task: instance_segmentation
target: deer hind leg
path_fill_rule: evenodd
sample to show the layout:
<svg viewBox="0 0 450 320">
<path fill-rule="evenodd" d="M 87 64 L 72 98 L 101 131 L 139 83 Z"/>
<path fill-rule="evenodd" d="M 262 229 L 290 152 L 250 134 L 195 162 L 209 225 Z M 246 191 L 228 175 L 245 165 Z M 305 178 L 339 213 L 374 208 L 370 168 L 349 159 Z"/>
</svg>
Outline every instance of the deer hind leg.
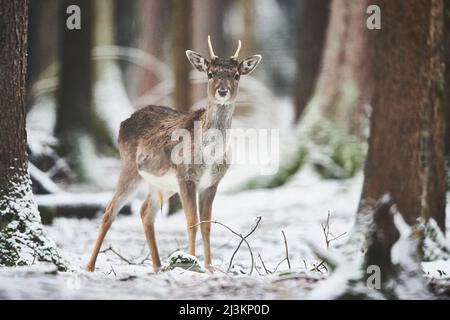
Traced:
<svg viewBox="0 0 450 320">
<path fill-rule="evenodd" d="M 195 184 L 191 181 L 179 181 L 180 192 L 180 196 L 183 208 L 185 212 L 187 224 L 188 237 L 189 243 L 189 254 L 195 256 L 195 247 L 198 219 L 196 199 L 196 189 Z"/>
<path fill-rule="evenodd" d="M 96 260 L 105 237 L 109 229 L 118 213 L 129 200 L 139 186 L 139 176 L 134 171 L 121 171 L 117 188 L 112 200 L 106 209 L 103 217 L 96 242 L 88 264 L 85 270 L 92 272 L 95 268 Z"/>
<path fill-rule="evenodd" d="M 159 271 L 161 267 L 161 263 L 157 245 L 156 236 L 154 226 L 154 222 L 158 211 L 161 205 L 160 201 L 162 200 L 155 193 L 150 193 L 143 202 L 140 213 L 146 238 L 149 246 L 152 258 L 153 268 L 155 272 Z"/>
<path fill-rule="evenodd" d="M 200 222 L 210 221 L 212 214 L 212 204 L 217 190 L 217 186 L 213 186 L 201 192 L 199 196 Z M 203 242 L 205 266 L 209 271 L 212 271 L 212 261 L 211 254 L 210 237 L 211 223 L 202 223 L 200 226 Z"/>
</svg>

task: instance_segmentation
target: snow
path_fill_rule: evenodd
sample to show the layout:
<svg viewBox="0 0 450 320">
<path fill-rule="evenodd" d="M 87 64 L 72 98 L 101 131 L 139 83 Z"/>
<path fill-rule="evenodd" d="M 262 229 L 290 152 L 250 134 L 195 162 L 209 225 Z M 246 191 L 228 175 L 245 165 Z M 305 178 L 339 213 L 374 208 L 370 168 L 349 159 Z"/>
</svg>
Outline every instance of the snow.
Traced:
<svg viewBox="0 0 450 320">
<path fill-rule="evenodd" d="M 349 232 L 352 227 L 362 184 L 362 175 L 343 181 L 323 180 L 310 170 L 304 169 L 286 186 L 270 190 L 258 190 L 232 194 L 220 192 L 214 204 L 213 219 L 224 223 L 239 233 L 247 234 L 254 225 L 257 217 L 262 217 L 259 227 L 248 239 L 255 256 L 257 271 L 249 276 L 251 261 L 247 248 L 243 245 L 234 259 L 234 265 L 230 273 L 225 273 L 232 254 L 241 239 L 219 225 L 212 224 L 212 246 L 214 274 L 196 272 L 179 268 L 155 274 L 148 258 L 148 251 L 140 219 L 137 212 L 131 216 L 118 216 L 104 242 L 103 250 L 110 246 L 133 263 L 129 264 L 110 251 L 99 254 L 96 271 L 90 274 L 84 270 L 96 238 L 101 217 L 92 220 L 84 219 L 56 218 L 53 225 L 46 227 L 48 233 L 58 246 L 65 259 L 69 262 L 71 269 L 66 273 L 57 272 L 47 265 L 41 270 L 36 266 L 30 267 L 0 268 L 0 298 L 64 299 L 68 298 L 83 299 L 205 299 L 287 299 L 310 298 L 309 293 L 318 286 L 327 275 L 326 270 L 312 271 L 319 262 L 309 247 L 308 242 L 326 251 L 326 246 L 321 226 L 326 220 L 328 210 L 331 214 L 330 229 L 335 234 Z M 172 216 L 158 216 L 156 222 L 157 238 L 163 265 L 175 251 L 187 252 L 187 235 L 184 215 L 180 213 Z M 428 277 L 446 278 L 450 274 L 450 262 L 446 261 L 422 262 L 423 268 Z M 289 250 L 289 256 L 292 269 L 289 270 L 286 262 L 279 264 L 277 272 L 267 275 L 258 257 L 260 253 L 267 269 L 272 272 L 285 257 L 284 243 L 281 230 L 286 234 Z M 203 261 L 200 233 L 197 242 L 197 255 L 202 265 Z M 339 277 L 335 277 L 335 282 L 327 284 L 327 288 L 339 286 Z M 348 234 L 331 244 L 336 245 L 348 239 Z M 349 266 L 346 270 L 354 269 Z"/>
<path fill-rule="evenodd" d="M 347 231 L 352 225 L 362 180 L 360 176 L 342 183 L 321 180 L 312 172 L 304 170 L 293 181 L 284 187 L 273 190 L 260 190 L 235 194 L 219 193 L 214 204 L 213 219 L 224 223 L 239 233 L 247 234 L 254 225 L 257 217 L 262 217 L 259 227 L 248 239 L 254 253 L 258 270 L 249 276 L 251 261 L 247 248 L 243 245 L 234 259 L 234 269 L 226 275 L 229 259 L 241 239 L 219 225 L 212 225 L 212 242 L 213 264 L 217 270 L 211 275 L 176 268 L 170 271 L 154 274 L 149 260 L 139 263 L 149 255 L 140 219 L 137 213 L 131 216 L 119 216 L 111 228 L 103 245 L 103 250 L 111 246 L 122 255 L 136 264 L 131 266 L 112 252 L 100 253 L 94 274 L 83 271 L 97 235 L 100 217 L 94 220 L 81 219 L 57 218 L 52 226 L 46 227 L 50 237 L 54 239 L 71 268 L 68 273 L 42 274 L 30 271 L 15 272 L 10 269 L 0 269 L 0 298 L 120 298 L 154 299 L 191 298 L 262 298 L 292 298 L 292 288 L 298 288 L 300 296 L 306 293 L 324 276 L 323 271 L 311 271 L 318 262 L 303 239 L 308 239 L 325 249 L 321 225 L 326 220 L 327 212 L 331 210 L 331 230 L 337 234 Z M 179 250 L 187 252 L 187 239 L 185 219 L 183 213 L 170 216 L 159 216 L 156 222 L 157 237 L 163 264 L 172 253 Z M 288 270 L 286 261 L 279 265 L 277 272 L 267 275 L 258 258 L 259 253 L 271 272 L 285 256 L 284 243 L 281 230 L 286 233 L 292 270 Z M 198 257 L 202 263 L 201 238 L 199 234 L 197 244 Z"/>
<path fill-rule="evenodd" d="M 41 221 L 37 206 L 32 194 L 30 178 L 25 168 L 22 168 L 10 178 L 9 184 L 6 190 L 0 190 L 0 260 L 2 264 L 10 266 L 19 265 L 31 265 L 38 261 L 44 261 L 53 262 L 61 268 L 64 268 L 64 262 L 57 252 L 55 243 L 49 239 L 46 232 L 41 225 Z"/>
<path fill-rule="evenodd" d="M 134 215 L 117 217 L 103 243 L 102 250 L 111 247 L 132 264 L 125 261 L 110 250 L 99 254 L 95 272 L 91 273 L 84 270 L 98 233 L 101 215 L 92 220 L 57 217 L 51 226 L 44 227 L 51 238 L 55 242 L 70 268 L 68 272 L 57 272 L 52 265 L 35 265 L 28 267 L 0 268 L 0 299 L 199 299 L 288 299 L 311 298 L 314 289 L 317 296 L 323 298 L 320 292 L 333 290 L 343 285 L 340 279 L 351 277 L 357 265 L 343 266 L 330 282 L 321 281 L 329 276 L 326 269 L 318 267 L 321 261 L 313 253 L 311 246 L 328 254 L 322 228 L 330 211 L 330 231 L 336 235 L 347 233 L 330 245 L 339 246 L 350 238 L 364 178 L 361 172 L 351 179 L 341 180 L 325 180 L 318 177 L 309 166 L 305 166 L 291 181 L 281 188 L 247 191 L 234 194 L 227 192 L 240 181 L 260 173 L 259 165 L 243 165 L 235 164 L 222 181 L 214 203 L 212 219 L 223 223 L 239 233 L 248 234 L 258 217 L 262 219 L 255 232 L 247 239 L 255 257 L 256 271 L 249 275 L 252 262 L 247 248 L 244 243 L 235 257 L 231 271 L 227 273 L 229 261 L 241 239 L 222 226 L 213 223 L 211 235 L 214 273 L 201 273 L 177 267 L 171 270 L 154 274 L 137 206 L 132 206 Z M 286 114 L 292 112 L 291 102 L 278 99 L 274 103 L 269 99 L 255 119 L 254 114 L 247 116 L 233 119 L 233 128 L 280 128 L 280 148 L 291 148 L 301 134 L 290 134 L 286 129 Z M 187 234 L 184 214 L 166 215 L 165 207 L 156 219 L 157 240 L 163 264 L 167 264 L 171 256 L 187 256 Z M 120 122 L 131 112 L 130 105 L 120 88 L 106 80 L 96 87 L 99 114 L 112 116 L 108 127 L 112 135 L 116 133 Z M 117 178 L 118 161 L 97 157 L 99 169 L 94 172 L 108 192 L 97 194 L 81 194 L 63 193 L 57 196 L 68 202 L 106 203 L 113 194 L 110 190 Z M 43 123 L 54 107 L 44 100 L 40 109 L 36 105 L 27 117 L 32 149 L 39 153 L 43 141 L 53 143 L 45 133 L 39 136 L 38 131 L 51 131 L 55 119 Z M 450 274 L 450 261 L 439 260 L 432 262 L 422 262 L 422 267 L 427 277 L 446 280 Z M 291 270 L 285 260 L 286 255 L 283 237 L 281 231 L 286 232 Z M 197 239 L 197 258 L 203 263 L 200 231 Z M 118 77 L 114 66 L 104 72 L 102 77 Z M 39 196 L 38 202 L 51 204 L 55 197 Z M 235 153 L 249 146 L 237 145 Z M 446 224 L 450 226 L 450 213 Z M 245 89 L 240 96 L 245 98 Z M 262 100 L 268 95 L 261 95 Z"/>
</svg>

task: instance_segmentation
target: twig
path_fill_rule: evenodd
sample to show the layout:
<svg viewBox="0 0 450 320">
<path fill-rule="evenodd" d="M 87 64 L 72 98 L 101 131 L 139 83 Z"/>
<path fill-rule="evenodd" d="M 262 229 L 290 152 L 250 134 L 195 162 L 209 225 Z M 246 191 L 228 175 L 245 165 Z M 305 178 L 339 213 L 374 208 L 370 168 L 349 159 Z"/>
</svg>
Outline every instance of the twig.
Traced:
<svg viewBox="0 0 450 320">
<path fill-rule="evenodd" d="M 271 272 L 267 269 L 263 260 L 260 254 L 258 252 L 258 256 L 266 273 L 266 274 L 270 274 L 273 272 Z"/>
<path fill-rule="evenodd" d="M 274 270 L 273 272 L 275 272 L 273 273 L 277 272 L 278 269 L 281 264 L 285 261 L 286 261 L 286 258 L 283 258 L 277 265 Z"/>
<path fill-rule="evenodd" d="M 113 252 L 116 255 L 121 259 L 127 263 L 131 265 L 136 264 L 124 257 L 114 249 L 113 250 L 112 246 L 110 246 L 106 249 L 99 252 L 101 253 L 105 253 L 109 251 Z"/>
<path fill-rule="evenodd" d="M 329 269 L 325 266 L 324 262 L 325 264 L 325 261 L 321 261 L 318 265 L 311 269 L 311 271 L 317 270 L 317 271 L 321 273 L 323 272 L 319 270 L 319 266 L 320 267 L 322 266 L 327 272 L 328 270 Z"/>
<path fill-rule="evenodd" d="M 305 260 L 303 258 L 302 260 L 304 264 L 305 269 L 309 269 L 307 267 L 307 264 Z"/>
<path fill-rule="evenodd" d="M 326 223 L 325 225 L 321 224 L 324 235 L 327 248 L 329 248 L 330 243 L 329 238 L 329 233 L 330 223 L 329 225 L 330 217 L 330 211 L 328 211 Z"/>
<path fill-rule="evenodd" d="M 117 275 L 112 265 L 110 265 L 110 271 L 106 274 L 107 276 L 111 274 L 112 272 L 116 278 L 117 276 Z"/>
<path fill-rule="evenodd" d="M 101 251 L 98 253 L 105 253 L 109 251 L 110 251 L 116 255 L 122 260 L 127 263 L 131 265 L 142 265 L 145 261 L 149 259 L 150 254 L 147 255 L 144 259 L 139 262 L 134 262 L 126 258 L 119 253 L 111 246 L 108 247 L 108 248 Z"/>
<path fill-rule="evenodd" d="M 249 250 L 252 262 L 251 268 L 249 274 L 251 275 L 253 271 L 255 262 L 254 261 L 254 256 L 251 248 L 247 240 L 247 239 L 257 228 L 261 219 L 261 217 L 257 217 L 255 226 L 253 228 L 246 236 L 243 236 L 235 231 L 225 224 L 218 221 L 213 220 L 209 220 L 201 221 L 197 224 L 190 227 L 191 228 L 193 228 L 205 223 L 212 223 L 220 225 L 224 227 L 237 236 L 241 238 L 241 240 L 231 257 L 227 271 L 227 273 L 230 271 L 232 264 L 234 258 L 236 254 L 243 242 L 245 242 Z"/>
<path fill-rule="evenodd" d="M 288 246 L 286 237 L 284 232 L 283 230 L 281 231 L 284 239 L 285 248 L 286 256 L 286 260 L 288 265 L 289 271 L 291 268 L 291 266 L 289 258 Z"/>
<path fill-rule="evenodd" d="M 326 223 L 325 225 L 321 224 L 324 235 L 327 248 L 327 249 L 330 247 L 330 243 L 338 239 L 347 233 L 345 232 L 337 236 L 334 236 L 330 231 L 330 211 L 328 211 Z M 329 237 L 331 236 L 332 238 Z"/>
</svg>

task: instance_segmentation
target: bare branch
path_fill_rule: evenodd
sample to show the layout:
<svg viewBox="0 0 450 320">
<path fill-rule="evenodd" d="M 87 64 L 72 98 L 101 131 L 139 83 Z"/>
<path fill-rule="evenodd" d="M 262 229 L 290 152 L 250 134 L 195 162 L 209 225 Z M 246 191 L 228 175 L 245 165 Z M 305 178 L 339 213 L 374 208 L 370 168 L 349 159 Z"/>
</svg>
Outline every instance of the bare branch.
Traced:
<svg viewBox="0 0 450 320">
<path fill-rule="evenodd" d="M 149 254 L 142 260 L 139 262 L 134 262 L 127 258 L 126 258 L 118 252 L 111 246 L 108 247 L 108 248 L 101 251 L 98 253 L 105 253 L 109 251 L 110 251 L 120 258 L 122 260 L 128 264 L 131 265 L 142 265 L 145 261 L 149 260 Z"/>
<path fill-rule="evenodd" d="M 247 239 L 257 228 L 261 219 L 261 217 L 257 217 L 255 226 L 253 228 L 246 236 L 242 236 L 244 235 L 238 233 L 225 224 L 218 221 L 213 220 L 209 220 L 201 221 L 198 223 L 190 227 L 191 228 L 197 227 L 198 226 L 204 223 L 211 223 L 221 225 L 240 238 L 242 239 L 233 253 L 228 266 L 227 273 L 230 271 L 234 257 L 244 241 L 247 246 L 251 257 L 251 259 L 252 263 L 250 272 L 249 274 L 251 275 L 253 271 L 255 263 L 254 258 L 254 256 L 251 248 L 247 240 Z"/>
</svg>

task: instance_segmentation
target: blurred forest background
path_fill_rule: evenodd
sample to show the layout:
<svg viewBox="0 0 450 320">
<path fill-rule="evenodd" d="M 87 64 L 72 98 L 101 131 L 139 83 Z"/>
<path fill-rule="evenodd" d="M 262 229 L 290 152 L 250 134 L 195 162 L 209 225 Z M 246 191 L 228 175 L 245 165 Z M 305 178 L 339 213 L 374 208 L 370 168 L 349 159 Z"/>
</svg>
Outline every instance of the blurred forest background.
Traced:
<svg viewBox="0 0 450 320">
<path fill-rule="evenodd" d="M 195 110 L 206 104 L 206 76 L 193 70 L 185 55 L 186 48 L 207 55 L 207 36 L 211 35 L 215 51 L 220 56 L 230 56 L 240 38 L 243 44 L 240 58 L 259 53 L 264 57 L 258 69 L 241 81 L 233 125 L 240 128 L 280 128 L 280 169 L 275 175 L 261 176 L 255 166 L 233 168 L 224 181 L 223 194 L 244 194 L 250 190 L 269 190 L 261 197 L 270 197 L 296 178 L 303 169 L 313 172 L 324 185 L 332 181 L 346 192 L 349 188 L 346 182 L 362 176 L 357 189 L 358 206 L 345 209 L 353 212 L 357 226 L 376 225 L 373 229 L 361 228 L 368 249 L 360 262 L 364 266 L 374 263 L 388 267 L 389 273 L 384 280 L 401 277 L 401 268 L 392 268 L 390 254 L 399 234 L 406 232 L 393 222 L 394 212 L 400 213 L 408 225 L 419 228 L 426 235 L 419 239 L 432 239 L 432 255 L 417 249 L 416 239 L 407 246 L 414 246 L 414 262 L 450 256 L 446 231 L 446 210 L 450 178 L 448 172 L 450 149 L 450 0 L 393 1 L 309 0 L 165 0 L 31 0 L 25 10 L 28 18 L 25 95 L 28 165 L 33 191 L 44 224 L 50 224 L 61 217 L 98 219 L 110 199 L 119 171 L 117 136 L 121 122 L 134 111 L 149 104 L 164 105 L 183 111 Z M 70 4 L 81 7 L 81 30 L 69 30 L 66 26 Z M 372 4 L 381 8 L 381 29 L 371 29 L 371 15 L 378 13 Z M 338 263 L 316 248 L 314 252 L 334 269 Z M 181 211 L 175 197 L 165 209 L 168 214 Z M 133 205 L 122 210 L 123 215 L 137 211 Z M 297 216 L 293 215 L 280 223 L 281 228 Z M 424 230 L 416 226 L 417 219 L 422 219 Z"/>
<path fill-rule="evenodd" d="M 188 48 L 206 55 L 208 51 L 206 39 L 211 34 L 216 51 L 223 56 L 230 55 L 239 38 L 243 41 L 242 57 L 257 53 L 264 56 L 264 66 L 250 77 L 243 79 L 237 103 L 235 122 L 237 127 L 272 127 L 289 131 L 296 125 L 313 94 L 319 73 L 328 23 L 330 1 L 277 1 L 273 0 L 213 1 L 198 0 L 192 1 L 135 0 L 129 1 L 99 0 L 95 1 L 30 1 L 29 10 L 27 93 L 26 101 L 29 138 L 28 148 L 35 194 L 47 194 L 59 189 L 54 182 L 76 192 L 109 190 L 115 186 L 117 162 L 109 160 L 118 157 L 116 139 L 120 123 L 135 110 L 149 104 L 167 105 L 182 111 L 192 110 L 204 106 L 206 102 L 205 76 L 192 70 L 184 54 Z M 356 144 L 349 140 L 339 142 L 351 152 L 348 164 L 341 163 L 336 170 L 324 164 L 317 163 L 318 170 L 325 176 L 342 178 L 354 175 L 362 161 L 361 139 L 367 114 L 366 101 L 358 104 L 357 112 L 350 124 L 343 124 L 360 137 Z M 64 27 L 69 14 L 65 11 L 70 4 L 79 5 L 82 13 L 82 29 L 75 32 Z M 74 211 L 62 204 L 57 208 L 60 214 L 93 215 L 99 210 L 97 204 L 91 206 L 80 202 Z M 272 187 L 283 184 L 302 164 L 304 156 L 303 149 L 287 171 L 268 184 Z M 344 67 L 350 71 L 363 63 L 344 56 Z M 41 214 L 51 216 L 55 214 L 53 202 L 50 207 L 41 206 Z M 180 207 L 175 198 L 171 203 L 172 211 Z M 329 88 L 331 97 L 341 89 Z M 363 11 L 357 21 L 362 22 L 365 18 Z M 243 176 L 252 176 L 255 172 L 248 172 Z M 252 187 L 255 180 L 245 184 Z M 350 106 L 346 113 L 353 114 Z M 349 82 L 356 75 L 350 74 Z"/>
<path fill-rule="evenodd" d="M 35 194 L 52 193 L 59 188 L 52 182 L 63 183 L 68 190 L 110 190 L 115 185 L 117 166 L 117 150 L 116 139 L 120 123 L 135 110 L 149 104 L 167 105 L 182 111 L 194 110 L 206 104 L 205 76 L 191 69 L 184 52 L 188 48 L 207 54 L 206 38 L 209 33 L 220 55 L 230 54 L 239 38 L 243 41 L 242 57 L 260 52 L 264 58 L 263 67 L 250 77 L 243 80 L 238 98 L 235 121 L 236 127 L 276 127 L 292 139 L 282 139 L 281 170 L 275 176 L 244 179 L 240 188 L 248 189 L 281 186 L 308 161 L 321 176 L 327 179 L 343 179 L 352 177 L 361 169 L 366 155 L 374 77 L 374 48 L 368 43 L 378 30 L 369 30 L 366 24 L 369 14 L 366 1 L 279 1 L 275 0 L 207 1 L 203 0 L 181 1 L 138 0 L 124 1 L 103 0 L 89 1 L 67 1 L 42 0 L 30 1 L 29 10 L 26 106 L 29 136 L 28 147 Z M 72 4 L 79 5 L 82 13 L 82 29 L 75 32 L 64 27 L 69 14 L 65 11 Z M 85 210 L 76 210 L 79 214 L 91 215 L 99 208 L 86 206 Z M 450 136 L 447 129 L 445 142 L 448 155 Z M 443 208 L 438 223 L 443 226 Z M 393 133 L 384 129 L 385 138 Z M 416 50 L 427 51 L 421 44 Z M 178 208 L 173 200 L 172 208 Z"/>
</svg>

